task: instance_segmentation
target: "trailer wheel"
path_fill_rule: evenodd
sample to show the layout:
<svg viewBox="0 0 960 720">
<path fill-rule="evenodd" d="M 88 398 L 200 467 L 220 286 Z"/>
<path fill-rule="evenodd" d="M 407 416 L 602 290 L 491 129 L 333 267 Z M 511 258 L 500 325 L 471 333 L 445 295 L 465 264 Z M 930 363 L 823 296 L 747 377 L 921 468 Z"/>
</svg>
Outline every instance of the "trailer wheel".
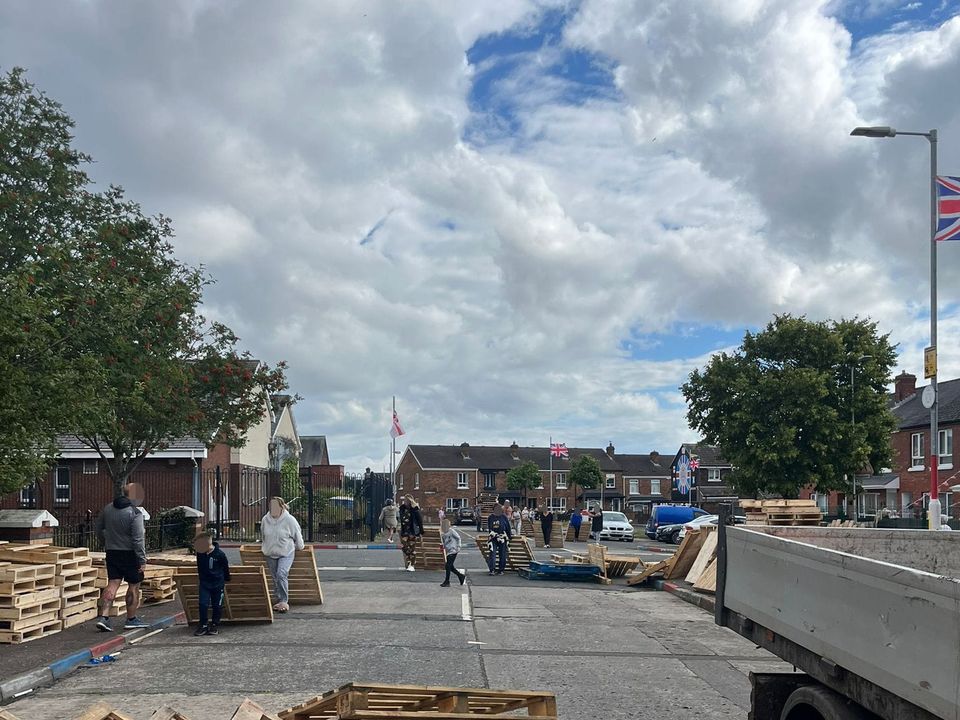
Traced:
<svg viewBox="0 0 960 720">
<path fill-rule="evenodd" d="M 798 688 L 788 697 L 781 714 L 781 720 L 869 720 L 877 717 L 871 713 L 847 698 L 826 687 L 818 685 L 809 685 Z"/>
</svg>

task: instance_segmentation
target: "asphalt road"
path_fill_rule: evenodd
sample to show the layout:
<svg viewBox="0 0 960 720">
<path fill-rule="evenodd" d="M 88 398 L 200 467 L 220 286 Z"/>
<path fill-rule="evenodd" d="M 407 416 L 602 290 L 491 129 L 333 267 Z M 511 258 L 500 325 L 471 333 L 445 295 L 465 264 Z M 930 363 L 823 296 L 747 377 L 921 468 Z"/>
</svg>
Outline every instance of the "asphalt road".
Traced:
<svg viewBox="0 0 960 720">
<path fill-rule="evenodd" d="M 790 668 L 730 631 L 715 626 L 710 615 L 665 593 L 614 586 L 530 582 L 511 576 L 487 577 L 478 551 L 467 548 L 461 558 L 469 576 L 465 587 L 439 588 L 440 572 L 404 572 L 398 551 L 319 551 L 318 556 L 326 605 L 296 608 L 270 625 L 226 626 L 218 638 L 195 638 L 184 626 L 166 630 L 123 652 L 117 663 L 82 669 L 52 687 L 4 708 L 25 719 L 68 720 L 99 699 L 107 700 L 137 720 L 145 720 L 163 703 L 191 718 L 227 719 L 245 695 L 276 712 L 349 681 L 555 690 L 561 717 L 646 718 L 746 718 L 749 696 L 748 671 Z"/>
</svg>

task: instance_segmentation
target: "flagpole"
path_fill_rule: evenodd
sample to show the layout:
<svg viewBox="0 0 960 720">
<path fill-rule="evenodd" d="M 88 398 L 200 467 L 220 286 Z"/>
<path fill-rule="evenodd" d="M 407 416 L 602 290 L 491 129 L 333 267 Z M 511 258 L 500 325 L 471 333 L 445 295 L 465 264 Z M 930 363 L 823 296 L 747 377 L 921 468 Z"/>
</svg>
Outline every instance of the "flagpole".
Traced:
<svg viewBox="0 0 960 720">
<path fill-rule="evenodd" d="M 552 434 L 549 438 L 548 446 L 549 462 L 549 501 L 548 510 L 552 511 L 553 505 L 553 461 L 552 438 Z"/>
<path fill-rule="evenodd" d="M 392 437 L 391 448 L 390 467 L 391 489 L 396 502 L 397 493 L 395 479 L 395 456 L 396 452 L 395 448 L 396 444 L 396 439 L 393 425 L 396 411 L 395 395 L 392 399 L 391 432 L 391 439 Z"/>
</svg>

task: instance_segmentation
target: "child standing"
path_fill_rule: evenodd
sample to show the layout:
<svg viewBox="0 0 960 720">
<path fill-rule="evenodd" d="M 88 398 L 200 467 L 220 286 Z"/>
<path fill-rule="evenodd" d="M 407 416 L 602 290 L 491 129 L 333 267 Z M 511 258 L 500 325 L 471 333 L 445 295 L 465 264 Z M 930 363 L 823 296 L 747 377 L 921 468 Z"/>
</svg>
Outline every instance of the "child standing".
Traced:
<svg viewBox="0 0 960 720">
<path fill-rule="evenodd" d="M 465 573 L 458 571 L 455 567 L 455 561 L 457 556 L 461 549 L 461 538 L 455 528 L 453 528 L 449 520 L 444 519 L 441 524 L 441 539 L 446 552 L 445 579 L 440 587 L 450 587 L 450 576 L 451 572 L 457 576 L 462 586 L 465 581 Z"/>
<path fill-rule="evenodd" d="M 224 597 L 225 583 L 230 581 L 229 563 L 225 554 L 209 533 L 199 533 L 194 540 L 194 548 L 196 552 L 199 581 L 198 593 L 199 601 L 199 624 L 194 636 L 218 635 Z M 208 625 L 208 607 L 212 608 L 212 623 Z"/>
</svg>

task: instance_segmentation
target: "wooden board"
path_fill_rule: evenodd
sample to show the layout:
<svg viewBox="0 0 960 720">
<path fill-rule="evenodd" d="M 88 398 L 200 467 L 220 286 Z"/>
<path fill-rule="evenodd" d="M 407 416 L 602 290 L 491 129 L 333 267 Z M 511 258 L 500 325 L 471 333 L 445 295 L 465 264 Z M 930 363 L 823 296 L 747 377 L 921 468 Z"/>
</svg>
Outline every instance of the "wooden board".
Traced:
<svg viewBox="0 0 960 720">
<path fill-rule="evenodd" d="M 551 548 L 560 548 L 564 547 L 566 528 L 564 523 L 555 520 L 551 532 Z M 533 522 L 533 535 L 535 547 L 540 548 L 546 547 L 543 535 L 542 527 L 539 521 Z"/>
<path fill-rule="evenodd" d="M 62 622 L 59 620 L 50 620 L 45 624 L 25 630 L 17 631 L 0 630 L 0 643 L 19 644 L 27 642 L 60 632 L 62 628 Z"/>
<path fill-rule="evenodd" d="M 641 583 L 656 574 L 664 572 L 670 565 L 670 560 L 668 559 L 646 565 L 641 572 L 628 578 L 627 585 L 633 586 Z"/>
<path fill-rule="evenodd" d="M 516 712 L 523 710 L 527 714 L 518 716 L 539 720 L 552 720 L 558 717 L 554 693 L 403 685 L 366 685 L 350 684 L 316 697 L 279 713 L 280 720 L 365 720 L 379 717 L 384 719 L 425 717 L 434 720 L 479 717 L 492 718 L 517 717 Z"/>
<path fill-rule="evenodd" d="M 53 564 L 22 564 L 5 561 L 0 563 L 0 581 L 7 582 L 16 582 L 31 579 L 37 579 L 54 578 L 56 574 L 56 566 Z"/>
<path fill-rule="evenodd" d="M 42 564 L 51 563 L 59 566 L 72 568 L 76 567 L 84 561 L 90 563 L 89 552 L 87 548 L 70 548 L 46 545 L 18 544 L 8 543 L 0 547 L 0 561 L 7 561 L 15 563 L 34 564 L 40 563 Z"/>
<path fill-rule="evenodd" d="M 149 720 L 191 720 L 187 716 L 168 706 L 164 705 L 159 708 L 151 715 Z"/>
<path fill-rule="evenodd" d="M 716 589 L 717 573 L 717 560 L 715 556 L 714 558 L 700 576 L 693 586 L 694 590 L 702 592 L 715 593 Z"/>
<path fill-rule="evenodd" d="M 707 534 L 695 561 L 685 579 L 687 583 L 695 584 L 699 578 L 716 555 L 718 533 L 712 532 Z"/>
<path fill-rule="evenodd" d="M 417 544 L 414 565 L 416 569 L 435 570 L 444 570 L 446 559 L 446 552 L 442 543 L 439 527 L 426 527 Z"/>
<path fill-rule="evenodd" d="M 99 702 L 95 705 L 90 707 L 81 715 L 75 720 L 131 720 L 133 719 L 113 708 L 104 702 Z"/>
<path fill-rule="evenodd" d="M 288 578 L 289 604 L 294 605 L 323 605 L 323 594 L 313 545 L 306 545 L 302 551 L 296 551 Z M 244 566 L 261 566 L 266 567 L 266 559 L 262 552 L 262 545 L 242 545 L 240 549 L 241 561 Z M 266 576 L 271 597 L 275 597 L 273 578 L 267 570 Z"/>
<path fill-rule="evenodd" d="M 624 576 L 638 566 L 642 560 L 638 557 L 608 554 L 608 547 L 591 542 L 588 546 L 588 563 L 604 568 L 602 577 L 613 580 Z"/>
<path fill-rule="evenodd" d="M 529 544 L 529 540 L 523 537 L 515 536 L 510 540 L 507 556 L 506 570 L 515 572 L 522 568 L 529 570 L 530 563 L 534 558 L 533 552 Z M 476 536 L 476 543 L 483 556 L 485 564 L 489 565 L 489 552 L 487 536 Z"/>
<path fill-rule="evenodd" d="M 680 545 L 674 554 L 673 560 L 669 569 L 664 575 L 664 579 L 683 578 L 688 574 L 696 559 L 709 531 L 704 527 L 702 530 L 691 530 L 686 533 Z"/>
<path fill-rule="evenodd" d="M 0 709 L 0 720 L 19 720 L 19 718 L 6 710 Z"/>
<path fill-rule="evenodd" d="M 244 699 L 231 718 L 231 720 L 279 720 L 276 716 L 267 712 L 256 703 L 249 699 Z"/>
<path fill-rule="evenodd" d="M 60 600 L 60 590 L 54 586 L 43 589 L 31 592 L 26 592 L 9 596 L 0 596 L 0 610 L 35 605 L 39 603 L 55 599 Z"/>
<path fill-rule="evenodd" d="M 274 617 L 271 597 L 268 591 L 265 568 L 261 566 L 241 566 L 231 566 L 231 581 L 225 585 L 225 598 L 222 618 L 224 622 L 273 622 Z M 198 599 L 199 579 L 195 572 L 183 570 L 176 577 L 180 600 L 189 624 L 196 624 L 199 618 Z"/>
</svg>

